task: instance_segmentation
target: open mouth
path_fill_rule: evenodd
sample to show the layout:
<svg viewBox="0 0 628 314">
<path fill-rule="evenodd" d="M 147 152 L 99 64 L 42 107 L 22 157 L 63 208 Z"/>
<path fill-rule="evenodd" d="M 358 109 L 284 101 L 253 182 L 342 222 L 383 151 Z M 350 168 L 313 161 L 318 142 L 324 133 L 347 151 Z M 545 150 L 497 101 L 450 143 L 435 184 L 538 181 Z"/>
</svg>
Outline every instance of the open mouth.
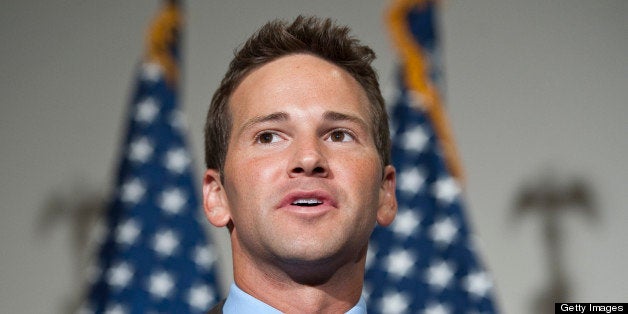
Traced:
<svg viewBox="0 0 628 314">
<path fill-rule="evenodd" d="M 323 201 L 320 200 L 315 198 L 305 198 L 301 199 L 298 199 L 292 202 L 291 205 L 307 207 L 311 207 L 323 204 Z"/>
<path fill-rule="evenodd" d="M 278 204 L 276 208 L 283 208 L 289 211 L 306 215 L 314 216 L 319 215 L 336 208 L 336 201 L 332 194 L 322 189 L 317 190 L 301 191 L 298 190 L 290 192 L 284 196 Z"/>
</svg>

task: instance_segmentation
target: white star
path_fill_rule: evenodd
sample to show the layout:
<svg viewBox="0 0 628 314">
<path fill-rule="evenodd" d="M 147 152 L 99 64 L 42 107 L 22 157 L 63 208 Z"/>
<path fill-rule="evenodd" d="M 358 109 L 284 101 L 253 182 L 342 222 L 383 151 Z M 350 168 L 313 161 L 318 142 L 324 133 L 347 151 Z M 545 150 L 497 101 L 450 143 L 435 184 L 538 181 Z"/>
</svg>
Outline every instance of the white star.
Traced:
<svg viewBox="0 0 628 314">
<path fill-rule="evenodd" d="M 159 111 L 159 108 L 154 98 L 150 97 L 145 99 L 138 103 L 135 115 L 135 120 L 142 123 L 149 123 L 153 122 Z"/>
<path fill-rule="evenodd" d="M 407 312 L 410 301 L 410 299 L 408 296 L 398 292 L 389 292 L 391 291 L 385 293 L 381 300 L 379 304 L 380 312 L 394 314 L 399 313 L 403 313 Z"/>
<path fill-rule="evenodd" d="M 467 276 L 464 281 L 465 288 L 468 292 L 473 294 L 479 297 L 483 297 L 489 292 L 492 287 L 492 281 L 486 273 L 482 271 L 477 271 L 479 272 L 472 273 Z"/>
<path fill-rule="evenodd" d="M 437 303 L 433 303 L 427 307 L 426 308 L 424 311 L 425 314 L 449 314 L 450 312 L 448 308 L 442 304 Z"/>
<path fill-rule="evenodd" d="M 174 281 L 171 275 L 164 271 L 162 271 L 157 273 L 153 273 L 150 277 L 148 287 L 149 292 L 156 298 L 165 298 L 169 296 L 174 286 Z"/>
<path fill-rule="evenodd" d="M 461 191 L 460 187 L 458 185 L 455 180 L 451 177 L 447 177 L 439 179 L 435 182 L 434 191 L 433 191 L 437 199 L 441 202 L 448 204 L 452 203 L 459 195 Z"/>
<path fill-rule="evenodd" d="M 444 261 L 439 261 L 441 262 L 434 263 L 428 268 L 427 273 L 427 277 L 428 283 L 438 289 L 442 289 L 446 287 L 449 283 L 453 277 L 454 273 L 453 267 L 448 263 Z"/>
<path fill-rule="evenodd" d="M 163 257 L 171 256 L 179 244 L 179 240 L 176 234 L 170 230 L 164 231 L 158 232 L 155 236 L 153 240 L 153 248 L 157 253 Z"/>
<path fill-rule="evenodd" d="M 411 168 L 412 169 L 402 171 L 399 176 L 399 187 L 398 185 L 399 190 L 408 193 L 415 194 L 420 191 L 425 181 L 425 176 L 422 171 L 415 167 Z"/>
<path fill-rule="evenodd" d="M 116 241 L 121 244 L 127 245 L 131 245 L 135 242 L 137 238 L 140 233 L 140 227 L 136 220 L 132 219 L 128 219 L 125 221 L 116 228 Z"/>
<path fill-rule="evenodd" d="M 128 310 L 123 305 L 116 303 L 111 303 L 109 304 L 108 304 L 104 312 L 104 314 L 124 314 L 128 313 Z"/>
<path fill-rule="evenodd" d="M 166 168 L 170 171 L 174 173 L 180 174 L 184 172 L 189 166 L 191 162 L 191 159 L 185 149 L 179 148 L 177 149 L 172 149 L 167 152 L 165 158 L 164 163 Z"/>
<path fill-rule="evenodd" d="M 401 278 L 407 276 L 415 262 L 415 258 L 408 250 L 398 249 L 394 249 L 386 258 L 385 264 L 388 272 L 392 275 L 397 278 Z"/>
<path fill-rule="evenodd" d="M 158 202 L 160 207 L 167 213 L 172 214 L 176 214 L 180 213 L 182 209 L 187 202 L 187 197 L 184 192 L 180 189 L 176 188 L 171 188 L 162 192 L 159 198 Z"/>
<path fill-rule="evenodd" d="M 133 276 L 133 270 L 129 263 L 121 262 L 114 265 L 107 273 L 107 282 L 109 285 L 118 289 L 122 289 L 127 286 Z"/>
<path fill-rule="evenodd" d="M 193 255 L 193 259 L 196 264 L 200 267 L 204 269 L 210 269 L 215 262 L 217 258 L 216 257 L 213 253 L 211 249 L 205 247 L 199 246 L 195 248 Z"/>
<path fill-rule="evenodd" d="M 434 223 L 431 229 L 431 236 L 434 241 L 444 245 L 450 244 L 454 239 L 457 233 L 458 229 L 453 219 L 448 217 Z"/>
<path fill-rule="evenodd" d="M 162 75 L 162 69 L 160 65 L 156 63 L 144 63 L 142 66 L 142 78 L 146 81 L 155 82 L 159 80 Z"/>
<path fill-rule="evenodd" d="M 150 141 L 145 137 L 140 138 L 136 139 L 130 144 L 128 156 L 130 160 L 142 163 L 147 161 L 153 155 L 154 148 Z"/>
<path fill-rule="evenodd" d="M 121 190 L 121 194 L 120 199 L 121 197 L 122 202 L 129 203 L 138 203 L 144 195 L 146 191 L 145 185 L 138 179 L 132 179 L 127 181 L 122 185 Z"/>
<path fill-rule="evenodd" d="M 404 149 L 412 151 L 419 152 L 423 151 L 424 147 L 428 142 L 429 138 L 422 126 L 418 125 L 404 132 L 401 139 L 401 142 L 404 148 Z"/>
<path fill-rule="evenodd" d="M 174 109 L 170 116 L 170 123 L 173 128 L 183 131 L 187 128 L 187 122 L 185 116 L 181 110 L 176 109 L 175 111 Z"/>
<path fill-rule="evenodd" d="M 372 262 L 373 263 L 377 250 L 377 248 L 372 244 L 369 242 L 367 252 L 366 261 L 365 265 L 366 269 L 371 269 L 372 265 L 373 266 Z"/>
<path fill-rule="evenodd" d="M 416 230 L 420 223 L 420 219 L 418 214 L 413 210 L 405 208 L 401 208 L 393 222 L 391 226 L 393 232 L 403 238 L 407 238 Z"/>
<path fill-rule="evenodd" d="M 189 292 L 188 297 L 188 303 L 193 307 L 200 310 L 204 311 L 208 310 L 209 304 L 210 306 L 211 301 L 215 299 L 215 292 L 209 287 L 206 285 L 200 284 L 192 287 Z"/>
<path fill-rule="evenodd" d="M 368 282 L 364 282 L 363 288 L 362 291 L 362 297 L 364 297 L 364 299 L 368 300 L 370 295 L 372 292 L 372 287 Z"/>
</svg>

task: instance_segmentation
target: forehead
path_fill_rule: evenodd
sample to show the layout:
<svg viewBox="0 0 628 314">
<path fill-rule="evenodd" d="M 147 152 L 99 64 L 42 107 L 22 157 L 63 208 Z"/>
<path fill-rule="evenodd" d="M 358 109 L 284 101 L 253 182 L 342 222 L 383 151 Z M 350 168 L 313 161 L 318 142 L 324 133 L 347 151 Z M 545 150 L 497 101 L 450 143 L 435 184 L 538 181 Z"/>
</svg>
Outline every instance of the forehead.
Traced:
<svg viewBox="0 0 628 314">
<path fill-rule="evenodd" d="M 229 105 L 233 118 L 234 126 L 243 119 L 253 116 L 291 108 L 311 109 L 316 108 L 334 111 L 352 113 L 362 116 L 367 120 L 370 105 L 366 93 L 362 87 L 348 72 L 336 65 L 318 57 L 307 54 L 296 54 L 279 58 L 264 65 L 248 73 L 234 91 L 230 98 Z"/>
</svg>

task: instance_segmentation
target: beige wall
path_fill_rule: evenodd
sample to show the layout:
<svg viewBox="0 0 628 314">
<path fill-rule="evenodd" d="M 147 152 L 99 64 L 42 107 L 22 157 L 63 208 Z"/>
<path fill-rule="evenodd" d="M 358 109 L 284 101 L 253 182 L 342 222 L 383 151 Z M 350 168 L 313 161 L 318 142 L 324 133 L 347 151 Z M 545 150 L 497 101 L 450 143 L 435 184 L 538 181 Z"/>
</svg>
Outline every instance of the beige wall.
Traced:
<svg viewBox="0 0 628 314">
<path fill-rule="evenodd" d="M 584 214 L 571 207 L 560 216 L 562 266 L 569 282 L 571 301 L 626 301 L 628 289 L 625 265 L 628 255 L 626 246 L 628 215 L 628 168 L 625 161 L 628 154 L 628 21 L 628 2 L 621 0 L 485 1 L 487 0 L 444 1 L 443 24 L 448 107 L 467 173 L 468 208 L 488 264 L 497 282 L 498 298 L 505 313 L 531 313 L 535 299 L 544 292 L 550 276 L 542 220 L 538 213 L 517 216 L 513 211 L 515 200 L 527 187 L 549 175 L 560 186 L 568 186 L 575 180 L 582 180 L 594 196 L 595 214 Z M 111 175 L 115 165 L 125 106 L 132 82 L 132 69 L 142 50 L 142 37 L 159 1 L 3 1 L 0 12 L 0 129 L 0 172 L 3 183 L 0 192 L 0 313 L 65 313 L 80 290 L 86 231 L 79 228 L 93 220 L 92 210 L 110 190 Z M 273 17 L 292 17 L 302 12 L 334 17 L 354 28 L 357 35 L 374 48 L 380 57 L 376 64 L 384 86 L 391 84 L 394 57 L 382 23 L 383 1 L 274 1 L 235 1 L 189 1 L 184 99 L 197 166 L 200 171 L 203 117 L 212 92 L 224 72 L 232 50 L 263 22 Z M 224 231 L 214 232 L 221 248 L 228 248 Z"/>
</svg>

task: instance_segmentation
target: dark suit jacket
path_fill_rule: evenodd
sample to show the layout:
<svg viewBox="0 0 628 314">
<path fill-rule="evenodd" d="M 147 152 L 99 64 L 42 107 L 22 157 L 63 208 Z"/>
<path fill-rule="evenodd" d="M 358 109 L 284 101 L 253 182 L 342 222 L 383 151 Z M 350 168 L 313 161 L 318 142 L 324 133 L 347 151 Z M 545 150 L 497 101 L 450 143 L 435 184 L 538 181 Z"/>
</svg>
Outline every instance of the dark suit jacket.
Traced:
<svg viewBox="0 0 628 314">
<path fill-rule="evenodd" d="M 222 300 L 222 301 L 213 307 L 207 314 L 221 314 L 224 312 L 222 312 L 225 301 L 226 300 Z"/>
</svg>

